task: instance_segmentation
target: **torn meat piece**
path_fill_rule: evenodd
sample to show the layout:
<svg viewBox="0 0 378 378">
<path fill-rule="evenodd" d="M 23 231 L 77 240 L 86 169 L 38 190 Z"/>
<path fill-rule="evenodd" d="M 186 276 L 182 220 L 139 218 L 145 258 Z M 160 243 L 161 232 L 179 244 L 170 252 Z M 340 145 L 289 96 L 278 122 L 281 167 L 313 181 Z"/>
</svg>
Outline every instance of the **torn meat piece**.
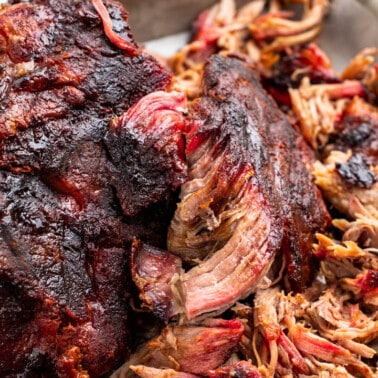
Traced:
<svg viewBox="0 0 378 378">
<path fill-rule="evenodd" d="M 378 183 L 374 180 L 369 179 L 369 188 L 362 187 L 355 185 L 352 186 L 343 179 L 337 171 L 337 167 L 348 162 L 351 157 L 351 152 L 345 153 L 337 150 L 333 150 L 323 163 L 317 161 L 313 166 L 313 174 L 315 178 L 315 182 L 319 187 L 324 195 L 333 206 L 341 212 L 349 216 L 354 219 L 360 215 L 367 215 L 369 218 L 378 219 Z M 370 166 L 369 171 L 373 172 L 368 177 L 372 178 L 378 176 L 378 166 Z"/>
<path fill-rule="evenodd" d="M 333 220 L 333 225 L 343 232 L 343 241 L 352 241 L 358 243 L 362 247 L 367 248 L 369 247 L 374 248 L 378 248 L 378 219 L 373 218 L 361 211 L 359 214 L 356 214 L 356 220 L 352 221 L 348 221 L 344 219 L 337 219 Z"/>
<path fill-rule="evenodd" d="M 279 213 L 279 196 L 275 187 L 271 184 L 274 180 L 274 167 L 268 152 L 268 143 L 262 130 L 269 121 L 257 110 L 266 105 L 266 98 L 259 86 L 256 92 L 251 90 L 252 82 L 258 84 L 254 74 L 248 67 L 238 60 L 213 56 L 206 67 L 204 74 L 204 90 L 206 95 L 195 102 L 190 110 L 191 117 L 186 150 L 189 167 L 189 180 L 181 188 L 181 200 L 170 228 L 168 238 L 168 248 L 187 262 L 192 264 L 198 259 L 207 259 L 183 275 L 181 281 L 186 314 L 190 319 L 206 312 L 221 312 L 237 300 L 250 294 L 269 267 L 281 244 L 282 238 L 282 220 Z"/>
<path fill-rule="evenodd" d="M 186 107 L 186 99 L 183 93 L 157 91 L 145 96 L 120 117 L 113 119 L 110 123 L 110 129 L 106 139 L 109 154 L 116 169 L 112 174 L 111 183 L 114 187 L 125 215 L 132 216 L 152 204 L 164 200 L 185 181 L 187 174 L 187 168 L 184 153 L 184 142 L 183 138 L 184 118 L 182 113 Z"/>
<path fill-rule="evenodd" d="M 310 374 L 310 369 L 306 362 L 304 358 L 300 353 L 290 338 L 281 330 L 279 337 L 277 340 L 278 345 L 279 361 L 278 363 L 282 366 L 291 370 L 305 374 Z"/>
<path fill-rule="evenodd" d="M 198 378 L 200 376 L 177 371 L 172 369 L 160 369 L 146 366 L 142 365 L 133 365 L 129 367 L 134 373 L 143 378 Z M 124 378 L 125 376 L 119 377 Z"/>
<path fill-rule="evenodd" d="M 342 280 L 337 279 L 328 281 L 327 276 L 327 284 L 318 288 L 319 282 L 314 281 L 311 289 L 304 294 L 286 295 L 277 287 L 256 291 L 253 308 L 256 327 L 254 333 L 252 347 L 256 357 L 260 371 L 265 371 L 269 377 L 277 373 L 289 375 L 294 374 L 314 375 L 319 376 L 323 370 L 328 370 L 324 364 L 328 361 L 335 370 L 343 367 L 359 376 L 375 376 L 371 367 L 373 361 L 362 361 L 361 357 L 372 359 L 376 353 L 370 344 L 377 336 L 377 323 L 374 312 L 370 315 L 363 312 L 363 307 L 341 289 Z M 305 327 L 309 323 L 313 327 Z M 325 288 L 323 294 L 321 287 Z M 339 268 L 335 265 L 333 269 Z M 322 273 L 326 272 L 325 268 Z"/>
<path fill-rule="evenodd" d="M 264 376 L 259 371 L 256 367 L 249 362 L 245 361 L 241 361 L 234 364 L 221 367 L 215 370 L 211 370 L 206 374 L 210 378 L 225 378 L 229 377 L 248 378 L 263 378 Z"/>
<path fill-rule="evenodd" d="M 193 41 L 202 41 L 215 42 L 219 37 L 222 33 L 222 29 L 232 21 L 235 15 L 236 11 L 235 3 L 232 1 L 221 1 L 221 2 L 208 9 L 204 10 L 197 18 L 193 26 Z"/>
<path fill-rule="evenodd" d="M 375 375 L 369 367 L 358 359 L 348 350 L 317 335 L 310 330 L 299 324 L 297 324 L 289 329 L 288 337 L 292 339 L 297 348 L 303 353 L 314 356 L 316 359 L 346 366 L 349 370 L 354 371 L 364 377 L 369 377 L 373 378 Z"/>
<path fill-rule="evenodd" d="M 362 249 L 354 241 L 347 240 L 341 243 L 326 236 L 321 234 L 317 234 L 318 243 L 315 247 L 314 253 L 321 261 L 321 272 L 327 280 L 329 284 L 333 284 L 336 282 L 341 283 L 340 278 L 357 276 L 363 270 L 373 270 L 378 269 L 378 258 L 373 252 L 368 249 Z"/>
<path fill-rule="evenodd" d="M 357 297 L 357 299 L 362 299 L 365 303 L 373 305 L 378 307 L 378 270 L 370 270 L 365 273 L 361 273 L 354 278 L 344 278 L 343 281 L 344 288 L 352 291 Z"/>
<path fill-rule="evenodd" d="M 357 242 L 360 245 L 366 248 L 370 247 L 373 248 L 378 248 L 378 220 L 363 217 L 358 215 L 356 221 L 352 222 L 343 222 L 343 226 L 341 229 L 345 230 L 343 237 L 343 241 L 349 240 Z M 334 225 L 340 229 L 340 220 L 337 224 L 334 220 Z"/>
<path fill-rule="evenodd" d="M 341 83 L 331 84 L 311 84 L 309 78 L 305 77 L 302 81 L 299 89 L 290 88 L 289 92 L 293 111 L 298 121 L 299 127 L 305 139 L 315 150 L 327 144 L 330 138 L 335 132 L 337 123 L 341 120 L 350 98 L 365 95 L 365 90 L 362 84 L 358 81 L 346 81 Z"/>
<path fill-rule="evenodd" d="M 201 12 L 193 24 L 193 29 L 191 41 L 188 45 L 184 46 L 182 50 L 173 57 L 173 68 L 175 72 L 180 74 L 187 69 L 202 65 L 212 54 L 216 53 L 219 49 L 217 45 L 218 41 L 234 18 L 235 17 L 236 9 L 234 1 L 224 0 Z"/>
<path fill-rule="evenodd" d="M 280 337 L 281 329 L 279 322 L 277 311 L 277 306 L 280 299 L 279 287 L 274 287 L 266 290 L 258 290 L 255 295 L 254 304 L 254 315 L 253 317 L 255 330 L 259 330 L 263 338 L 262 342 L 266 348 L 264 355 L 266 356 L 266 361 L 262 361 L 265 363 L 267 370 L 270 375 L 273 375 L 277 368 L 278 360 L 278 338 Z M 253 341 L 255 350 L 260 353 L 265 349 L 256 348 L 256 335 Z M 261 362 L 260 356 L 258 358 Z"/>
<path fill-rule="evenodd" d="M 335 284 L 330 282 L 331 288 L 324 291 L 320 297 L 309 306 L 308 313 L 311 318 L 311 323 L 315 326 L 321 336 L 327 339 L 338 343 L 348 341 L 353 341 L 355 345 L 360 344 L 361 346 L 360 351 L 352 346 L 352 352 L 370 359 L 375 355 L 367 345 L 378 336 L 378 324 L 374 318 L 374 315 L 364 313 L 363 309 L 365 306 L 360 302 L 356 303 L 352 303 L 353 300 L 348 291 L 352 291 L 356 294 L 356 298 L 361 299 L 359 292 L 363 295 L 374 292 L 374 287 L 366 288 L 367 285 L 374 285 L 374 283 L 363 282 L 365 278 L 370 281 L 369 275 L 357 274 L 356 279 L 348 278 L 342 278 Z M 370 349 L 369 357 L 367 352 Z"/>
<path fill-rule="evenodd" d="M 326 148 L 323 155 L 331 150 L 339 150 L 345 152 L 350 150 L 353 154 L 357 154 L 363 157 L 367 164 L 377 166 L 378 164 L 378 109 L 372 106 L 359 97 L 356 97 L 346 106 L 341 122 L 335 125 L 335 135 L 331 136 L 330 143 Z"/>
<path fill-rule="evenodd" d="M 140 298 L 142 301 L 142 306 L 146 307 L 154 312 L 158 317 L 166 322 L 180 311 L 180 305 L 177 301 L 177 297 L 172 290 L 174 286 L 174 280 L 179 279 L 179 275 L 181 271 L 181 259 L 170 253 L 148 245 L 137 240 L 134 240 L 132 245 L 131 254 L 131 268 L 132 278 L 140 293 Z"/>
<path fill-rule="evenodd" d="M 370 170 L 370 169 L 363 157 L 359 155 L 353 155 L 344 163 L 336 163 L 335 167 L 336 171 L 344 181 L 348 185 L 357 186 L 363 188 L 371 188 L 377 180 L 377 178 L 374 171 Z"/>
<path fill-rule="evenodd" d="M 311 43 L 292 47 L 279 52 L 279 59 L 268 54 L 263 55 L 262 59 L 265 69 L 263 72 L 263 85 L 267 90 L 280 105 L 290 106 L 291 102 L 288 88 L 298 88 L 301 82 L 304 77 L 308 78 L 312 84 L 331 83 L 339 83 L 341 80 L 333 70 L 330 62 L 328 58 L 322 50 L 315 43 Z"/>
<path fill-rule="evenodd" d="M 306 9 L 307 12 L 302 20 L 291 20 L 287 18 L 294 15 L 290 12 L 281 11 L 280 13 L 270 12 L 257 18 L 251 28 L 251 31 L 254 37 L 259 40 L 263 40 L 279 36 L 286 36 L 299 34 L 321 23 L 323 16 L 327 12 L 329 5 L 327 0 L 317 0 L 310 7 Z"/>
<path fill-rule="evenodd" d="M 273 375 L 279 369 L 285 369 L 288 373 L 294 371 L 305 374 L 310 372 L 308 367 L 303 357 L 296 348 L 293 343 L 286 335 L 283 331 L 285 326 L 282 317 L 292 318 L 292 312 L 285 305 L 286 299 L 279 287 L 274 287 L 264 290 L 257 290 L 254 301 L 254 324 L 261 334 L 264 339 L 258 343 L 263 343 L 266 347 L 265 359 L 264 364 L 270 375 Z M 258 351 L 257 342 L 255 337 L 255 350 Z M 280 312 L 280 306 L 284 307 Z"/>
<path fill-rule="evenodd" d="M 164 246 L 166 220 L 171 210 L 153 201 L 154 205 L 131 218 L 124 217 L 111 182 L 114 169 L 104 142 L 111 118 L 124 112 L 147 93 L 166 89 L 172 76 L 150 56 L 139 51 L 129 55 L 106 37 L 101 19 L 90 0 L 40 0 L 3 6 L 0 13 L 1 57 L 0 168 L 0 333 L 0 376 L 17 376 L 65 377 L 78 375 L 96 377 L 105 375 L 128 355 L 129 321 L 126 293 L 130 290 L 125 276 L 128 259 L 126 246 L 134 236 Z M 116 34 L 134 46 L 127 20 L 127 13 L 120 3 L 110 0 L 105 4 Z"/>
<path fill-rule="evenodd" d="M 253 37 L 260 42 L 265 42 L 267 46 L 264 46 L 265 50 L 279 50 L 294 45 L 298 45 L 312 40 L 320 31 L 321 23 L 324 17 L 328 13 L 329 4 L 328 0 L 315 0 L 311 2 L 307 2 L 302 20 L 290 20 L 291 12 L 284 11 L 274 12 L 269 12 L 258 17 L 252 24 L 250 28 Z"/>
<path fill-rule="evenodd" d="M 206 375 L 209 370 L 216 369 L 226 362 L 230 355 L 235 349 L 243 334 L 244 330 L 242 323 L 237 320 L 208 319 L 200 324 L 175 325 L 171 323 L 162 331 L 160 336 L 150 341 L 132 356 L 129 361 L 113 374 L 111 378 L 119 378 L 128 377 L 131 366 L 140 365 L 144 365 L 149 367 L 171 369 L 181 372 L 198 375 Z"/>
<path fill-rule="evenodd" d="M 340 278 L 346 275 L 350 277 L 363 269 L 365 265 L 376 266 L 377 258 L 366 252 L 364 255 L 354 256 L 355 263 L 354 272 L 350 267 L 349 257 L 343 256 L 326 256 L 329 265 L 322 264 L 318 278 L 326 282 L 322 284 L 319 280 L 314 280 L 311 287 L 303 294 L 285 294 L 280 287 L 272 287 L 268 289 L 257 290 L 254 297 L 253 314 L 255 325 L 252 342 L 249 346 L 253 351 L 259 370 L 268 376 L 272 376 L 276 373 L 291 375 L 301 374 L 319 376 L 329 370 L 346 370 L 359 376 L 374 377 L 374 357 L 376 353 L 373 345 L 378 335 L 377 330 L 378 324 L 376 319 L 375 308 L 371 311 L 355 297 L 350 294 L 348 287 L 343 285 L 348 281 Z M 331 266 L 336 259 L 341 263 Z M 352 256 L 353 252 L 350 247 L 348 256 Z M 337 272 L 337 277 L 332 276 L 332 272 Z M 349 268 L 342 271 L 345 264 Z M 368 362 L 362 358 L 370 359 Z"/>
<path fill-rule="evenodd" d="M 204 96 L 193 103 L 191 108 L 186 153 L 189 166 L 189 180 L 181 187 L 181 200 L 170 228 L 168 236 L 168 249 L 192 265 L 200 259 L 205 260 L 182 276 L 181 283 L 186 314 L 190 319 L 206 312 L 221 312 L 237 300 L 250 294 L 266 272 L 283 243 L 282 232 L 285 224 L 286 233 L 284 246 L 289 262 L 289 280 L 295 290 L 303 290 L 311 275 L 310 260 L 312 239 L 311 234 L 324 227 L 327 217 L 324 205 L 303 163 L 301 153 L 296 151 L 296 135 L 283 115 L 263 90 L 254 72 L 243 61 L 217 56 L 211 58 L 204 72 Z"/>
</svg>

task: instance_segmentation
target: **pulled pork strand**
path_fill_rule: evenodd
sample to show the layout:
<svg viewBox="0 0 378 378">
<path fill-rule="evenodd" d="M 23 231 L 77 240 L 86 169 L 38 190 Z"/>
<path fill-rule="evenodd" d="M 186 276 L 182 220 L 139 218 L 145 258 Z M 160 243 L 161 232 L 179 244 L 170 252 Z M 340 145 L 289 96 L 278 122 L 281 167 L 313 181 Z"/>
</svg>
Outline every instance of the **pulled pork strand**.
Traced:
<svg viewBox="0 0 378 378">
<path fill-rule="evenodd" d="M 104 31 L 106 35 L 112 43 L 122 50 L 127 52 L 133 56 L 137 55 L 138 51 L 137 46 L 132 43 L 124 38 L 120 36 L 116 33 L 113 30 L 112 22 L 108 12 L 102 0 L 91 0 L 92 4 L 99 15 L 103 23 Z"/>
</svg>

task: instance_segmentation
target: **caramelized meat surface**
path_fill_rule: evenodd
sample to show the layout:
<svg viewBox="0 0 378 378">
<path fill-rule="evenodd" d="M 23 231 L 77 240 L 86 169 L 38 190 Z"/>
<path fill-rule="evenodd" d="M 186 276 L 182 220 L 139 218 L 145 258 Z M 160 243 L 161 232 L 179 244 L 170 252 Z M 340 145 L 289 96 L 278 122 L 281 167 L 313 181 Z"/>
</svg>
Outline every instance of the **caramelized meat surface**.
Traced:
<svg viewBox="0 0 378 378">
<path fill-rule="evenodd" d="M 108 151 L 116 170 L 112 174 L 111 182 L 115 189 L 122 208 L 125 215 L 132 216 L 136 214 L 142 209 L 168 196 L 170 192 L 177 190 L 187 177 L 187 167 L 185 158 L 183 130 L 184 126 L 184 117 L 182 112 L 186 110 L 186 99 L 183 93 L 157 91 L 146 96 L 135 104 L 129 111 L 111 122 L 107 140 Z"/>
<path fill-rule="evenodd" d="M 66 1 L 44 0 L 6 6 L 0 13 L 1 72 L 0 77 L 0 301 L 0 376 L 101 376 L 121 362 L 128 353 L 127 277 L 126 266 L 128 259 L 126 246 L 134 236 L 164 247 L 167 222 L 167 200 L 173 187 L 178 187 L 180 180 L 161 190 L 152 201 L 143 204 L 130 216 L 124 215 L 119 202 L 119 189 L 112 185 L 112 178 L 119 173 L 109 156 L 105 141 L 111 118 L 124 112 L 145 94 L 166 88 L 170 81 L 170 74 L 148 55 L 140 52 L 131 37 L 126 12 L 120 4 L 110 0 L 105 3 L 114 31 L 130 49 L 120 48 L 118 38 L 109 39 L 103 32 L 109 25 L 100 18 L 91 1 Z M 172 151 L 172 160 L 178 151 Z M 129 201 L 139 201 L 131 196 Z"/>
</svg>

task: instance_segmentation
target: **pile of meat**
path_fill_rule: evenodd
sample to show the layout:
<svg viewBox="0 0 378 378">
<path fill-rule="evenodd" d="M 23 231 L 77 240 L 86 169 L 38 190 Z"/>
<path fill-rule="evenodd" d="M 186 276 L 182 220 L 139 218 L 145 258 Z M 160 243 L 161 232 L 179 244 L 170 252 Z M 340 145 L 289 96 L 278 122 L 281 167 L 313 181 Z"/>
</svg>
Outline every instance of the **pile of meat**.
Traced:
<svg viewBox="0 0 378 378">
<path fill-rule="evenodd" d="M 114 129 L 109 132 L 109 120 L 129 109 L 136 101 L 150 92 L 165 89 L 170 82 L 170 75 L 149 56 L 140 52 L 130 38 L 126 12 L 118 2 L 107 1 L 107 14 L 111 15 L 115 30 L 126 44 L 120 46 L 106 36 L 101 18 L 90 1 L 65 1 L 45 0 L 4 6 L 0 14 L 1 71 L 0 156 L 0 376 L 46 377 L 101 376 L 123 361 L 130 352 L 128 302 L 129 283 L 127 246 L 134 236 L 158 246 L 165 246 L 164 236 L 171 214 L 170 195 L 186 178 L 185 165 L 181 166 L 174 133 L 159 146 L 151 159 L 139 165 L 137 153 L 144 154 L 143 146 L 136 148 L 131 130 L 121 143 L 112 143 L 119 133 L 114 119 Z M 134 167 L 133 192 L 123 183 L 129 179 L 122 173 L 126 160 L 121 160 L 124 155 Z M 171 171 L 177 170 L 176 176 L 167 175 L 167 167 L 173 164 Z M 158 171 L 150 170 L 154 163 Z"/>
<path fill-rule="evenodd" d="M 127 11 L 114 0 L 38 0 L 26 2 L 11 1 L 0 10 L 1 73 L 0 176 L 0 375 L 6 377 L 181 377 L 281 377 L 286 376 L 375 377 L 378 332 L 377 299 L 378 289 L 378 194 L 377 185 L 378 81 L 373 49 L 362 52 L 339 78 L 320 49 L 307 42 L 317 33 L 328 4 L 325 0 L 312 1 L 301 21 L 290 21 L 285 11 L 260 15 L 265 1 L 254 1 L 237 14 L 232 1 L 225 0 L 199 17 L 193 41 L 173 58 L 172 73 L 134 43 L 127 22 Z"/>
</svg>

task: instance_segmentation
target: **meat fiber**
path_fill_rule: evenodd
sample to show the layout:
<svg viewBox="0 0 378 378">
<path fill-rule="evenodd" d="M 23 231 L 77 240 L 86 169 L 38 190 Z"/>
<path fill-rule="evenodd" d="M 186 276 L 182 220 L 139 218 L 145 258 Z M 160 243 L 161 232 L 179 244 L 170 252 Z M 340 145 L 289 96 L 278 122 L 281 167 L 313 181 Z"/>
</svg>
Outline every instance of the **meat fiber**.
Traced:
<svg viewBox="0 0 378 378">
<path fill-rule="evenodd" d="M 284 255 L 289 286 L 291 290 L 303 291 L 314 273 L 311 250 L 315 232 L 323 230 L 328 220 L 328 215 L 321 197 L 305 167 L 309 153 L 303 149 L 303 138 L 296 134 L 285 117 L 263 90 L 255 73 L 246 63 L 236 59 L 214 56 L 209 61 L 204 70 L 203 96 L 192 103 L 186 127 L 186 157 L 189 165 L 188 179 L 181 187 L 180 200 L 168 233 L 168 249 L 182 260 L 187 271 L 182 274 L 180 261 L 162 250 L 155 250 L 145 245 L 134 249 L 132 267 L 133 277 L 145 306 L 165 321 L 178 313 L 183 313 L 189 320 L 209 313 L 220 314 L 238 300 L 246 297 L 254 291 L 281 250 Z"/>
<path fill-rule="evenodd" d="M 219 313 L 236 301 L 249 295 L 255 288 L 270 266 L 282 246 L 288 262 L 288 276 L 293 289 L 302 291 L 311 277 L 311 248 L 313 233 L 324 228 L 328 218 L 324 205 L 306 169 L 300 152 L 296 152 L 296 136 L 285 117 L 263 90 L 255 73 L 247 64 L 236 59 L 213 56 L 204 70 L 203 96 L 194 102 L 190 110 L 190 129 L 188 133 L 186 153 L 189 166 L 189 180 L 182 186 L 180 202 L 168 234 L 168 248 L 189 264 L 204 260 L 181 277 L 181 286 L 186 315 L 190 318 L 209 312 Z"/>
<path fill-rule="evenodd" d="M 130 369 L 137 375 L 140 377 L 144 378 L 148 378 L 152 377 L 157 378 L 199 378 L 200 376 L 182 372 L 177 372 L 176 370 L 172 369 L 162 369 L 150 367 L 142 365 L 133 365 Z"/>
<path fill-rule="evenodd" d="M 154 338 L 144 345 L 131 357 L 129 361 L 112 375 L 112 378 L 125 378 L 133 376 L 129 369 L 143 371 L 143 365 L 148 367 L 163 368 L 185 373 L 199 375 L 206 375 L 209 370 L 215 369 L 225 363 L 231 354 L 235 349 L 243 334 L 244 328 L 242 324 L 239 320 L 209 319 L 199 324 L 176 325 L 172 323 L 165 328 L 158 337 Z"/>
<path fill-rule="evenodd" d="M 207 376 L 210 378 L 224 378 L 230 377 L 253 378 L 263 378 L 263 376 L 258 370 L 258 369 L 249 362 L 245 361 L 241 361 L 231 365 L 227 365 L 218 369 L 209 371 Z"/>
<path fill-rule="evenodd" d="M 133 212 L 123 214 L 121 203 L 122 189 L 112 184 L 122 174 L 115 160 L 117 145 L 108 150 L 105 140 L 111 118 L 121 114 L 146 94 L 167 88 L 171 77 L 154 59 L 140 51 L 130 35 L 126 12 L 118 2 L 108 0 L 98 14 L 99 1 L 92 2 L 69 0 L 62 1 L 44 0 L 5 6 L 0 13 L 1 75 L 0 96 L 0 296 L 0 375 L 9 377 L 22 376 L 54 377 L 87 376 L 96 377 L 104 374 L 124 359 L 128 352 L 128 315 L 126 297 L 128 289 L 126 267 L 128 259 L 126 246 L 134 236 L 163 248 L 167 224 L 170 217 L 168 201 L 172 191 L 179 186 L 183 178 L 178 174 L 149 201 L 141 203 L 132 195 L 126 200 L 138 203 Z M 170 156 L 172 161 L 180 161 L 179 149 L 164 149 L 164 139 L 155 153 L 163 160 Z M 148 167 L 139 167 L 138 174 L 155 183 L 156 177 L 147 176 Z M 131 134 L 138 131 L 130 126 L 122 135 Z M 121 158 L 128 151 L 123 147 L 117 156 Z M 117 137 L 111 129 L 108 140 Z M 164 174 L 169 176 L 169 167 L 164 166 Z M 144 147 L 142 140 L 138 146 L 142 151 Z"/>
<path fill-rule="evenodd" d="M 182 267 L 182 263 L 180 258 L 166 251 L 151 246 L 134 239 L 132 246 L 131 253 L 131 272 L 132 278 L 140 293 L 140 298 L 142 302 L 142 306 L 149 309 L 159 318 L 166 322 L 180 311 L 180 303 L 177 302 L 175 293 L 172 289 L 174 285 L 174 280 L 179 278 Z"/>
<path fill-rule="evenodd" d="M 339 291 L 335 280 L 330 289 L 325 289 L 322 296 L 317 287 L 318 283 L 314 280 L 312 289 L 305 295 L 285 295 L 278 286 L 264 290 L 258 290 L 254 298 L 253 317 L 255 325 L 252 349 L 258 353 L 257 359 L 261 370 L 267 369 L 267 377 L 275 374 L 288 375 L 319 376 L 328 372 L 344 372 L 345 377 L 349 376 L 347 370 L 352 376 L 363 377 L 376 377 L 375 371 L 366 363 L 368 359 L 372 359 L 376 353 L 372 346 L 371 340 L 377 338 L 375 315 L 363 312 L 363 306 L 350 302 L 347 294 Z M 304 324 L 312 324 L 306 328 Z"/>
</svg>

